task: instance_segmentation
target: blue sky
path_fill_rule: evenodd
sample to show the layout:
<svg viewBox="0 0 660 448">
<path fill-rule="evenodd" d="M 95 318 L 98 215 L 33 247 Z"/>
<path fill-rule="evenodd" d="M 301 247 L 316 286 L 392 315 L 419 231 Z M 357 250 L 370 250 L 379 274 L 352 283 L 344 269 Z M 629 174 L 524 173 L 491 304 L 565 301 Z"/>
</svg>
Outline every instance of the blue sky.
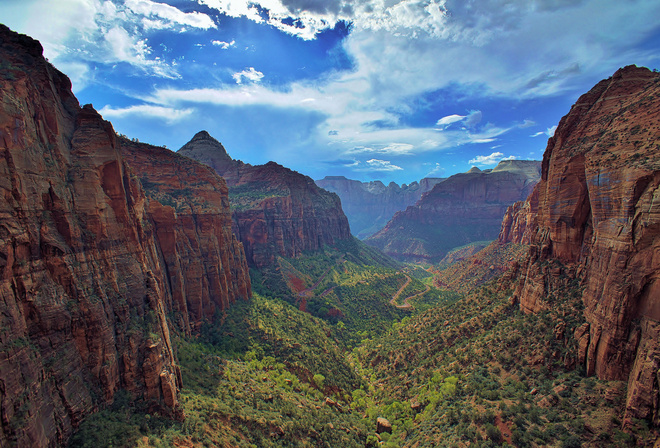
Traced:
<svg viewBox="0 0 660 448">
<path fill-rule="evenodd" d="M 72 79 L 74 91 L 82 104 L 92 103 L 120 134 L 176 150 L 200 130 L 205 129 L 223 143 L 232 157 L 257 165 L 272 160 L 317 179 L 330 174 L 366 181 L 376 179 L 406 183 L 429 176 L 444 177 L 477 166 L 491 169 L 500 159 L 540 159 L 554 127 L 580 95 L 621 67 L 632 64 L 660 69 L 660 2 L 653 0 L 217 0 L 1 0 L 0 17 L 11 28 L 40 40 L 50 61 Z"/>
</svg>

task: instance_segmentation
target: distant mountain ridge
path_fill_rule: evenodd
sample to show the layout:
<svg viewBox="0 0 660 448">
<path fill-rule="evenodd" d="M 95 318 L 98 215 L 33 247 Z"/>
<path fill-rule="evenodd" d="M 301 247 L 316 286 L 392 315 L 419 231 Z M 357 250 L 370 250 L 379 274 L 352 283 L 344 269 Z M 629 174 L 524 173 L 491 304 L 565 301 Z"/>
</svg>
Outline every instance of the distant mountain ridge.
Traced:
<svg viewBox="0 0 660 448">
<path fill-rule="evenodd" d="M 381 230 L 367 239 L 366 242 L 379 248 L 394 258 L 416 261 L 437 261 L 446 255 L 449 250 L 472 242 L 495 239 L 498 235 L 502 218 L 508 206 L 527 197 L 540 178 L 541 161 L 506 160 L 501 162 L 493 170 L 484 170 L 474 167 L 466 173 L 457 174 L 437 184 L 414 205 L 401 212 L 396 213 L 390 222 Z"/>
<path fill-rule="evenodd" d="M 404 184 L 400 186 L 392 181 L 387 186 L 380 181 L 365 182 L 349 179 L 343 176 L 326 176 L 325 178 L 316 181 L 317 185 L 338 195 L 341 199 L 343 209 L 349 221 L 353 235 L 361 239 L 368 237 L 382 228 L 396 213 L 417 202 L 423 194 L 431 190 L 435 184 L 442 182 L 445 178 L 425 178 L 408 185 Z"/>
<path fill-rule="evenodd" d="M 317 186 L 311 178 L 273 162 L 254 166 L 231 158 L 220 142 L 204 131 L 200 131 L 177 152 L 208 165 L 224 178 L 229 188 L 229 199 L 231 204 L 234 233 L 243 244 L 249 266 L 262 267 L 272 264 L 277 256 L 296 257 L 309 250 L 315 250 L 351 237 L 348 221 L 341 208 L 339 197 Z"/>
</svg>

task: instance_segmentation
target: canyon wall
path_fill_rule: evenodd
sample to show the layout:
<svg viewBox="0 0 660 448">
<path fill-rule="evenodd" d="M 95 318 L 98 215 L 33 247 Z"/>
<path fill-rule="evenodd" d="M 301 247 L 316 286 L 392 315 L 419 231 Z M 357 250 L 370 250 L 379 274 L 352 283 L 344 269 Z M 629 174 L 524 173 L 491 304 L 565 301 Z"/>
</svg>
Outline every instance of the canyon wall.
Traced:
<svg viewBox="0 0 660 448">
<path fill-rule="evenodd" d="M 466 173 L 457 174 L 437 184 L 414 205 L 396 214 L 384 228 L 366 240 L 368 244 L 375 246 L 394 258 L 416 261 L 439 261 L 452 249 L 472 242 L 497 239 L 503 216 L 510 205 L 527 197 L 540 177 L 540 161 L 501 161 L 494 170 L 482 171 L 475 167 Z"/>
<path fill-rule="evenodd" d="M 590 91 L 581 97 L 561 121 L 544 154 L 541 180 L 528 200 L 514 205 L 506 213 L 499 241 L 531 244 L 530 253 L 523 265 L 515 293 L 524 312 L 537 312 L 551 306 L 547 299 L 551 277 L 558 275 L 546 268 L 546 260 L 561 260 L 569 274 L 582 278 L 584 311 L 587 322 L 575 334 L 578 344 L 578 362 L 587 373 L 604 379 L 629 381 L 625 418 L 646 418 L 659 425 L 660 339 L 660 74 L 630 66 L 619 70 L 610 78 L 599 83 Z"/>
<path fill-rule="evenodd" d="M 373 181 L 367 183 L 349 179 L 343 176 L 326 176 L 325 178 L 315 181 L 317 185 L 340 196 L 343 210 L 349 221 L 352 233 L 360 239 L 368 237 L 386 225 L 396 212 L 401 211 L 414 204 L 421 198 L 423 194 L 431 190 L 435 184 L 440 183 L 445 178 L 425 178 L 418 182 L 413 182 L 408 185 L 404 184 L 400 186 L 391 181 L 386 187 L 381 181 Z"/>
<path fill-rule="evenodd" d="M 342 210 L 339 197 L 317 186 L 312 179 L 273 162 L 254 166 L 231 158 L 222 145 L 205 131 L 201 131 L 177 153 L 199 161 L 211 167 L 227 181 L 232 211 L 234 233 L 243 244 L 248 262 L 253 267 L 263 267 L 271 264 L 277 256 L 298 257 L 305 251 L 315 250 L 351 237 L 348 221 Z"/>
<path fill-rule="evenodd" d="M 70 80 L 44 60 L 40 43 L 0 25 L 0 265 L 0 446 L 62 446 L 83 418 L 111 401 L 118 390 L 126 390 L 136 399 L 146 401 L 154 411 L 178 416 L 177 395 L 181 382 L 170 335 L 172 314 L 183 332 L 193 332 L 202 321 L 240 297 L 247 298 L 250 292 L 249 278 L 241 245 L 231 238 L 226 187 L 219 177 L 194 161 L 183 163 L 166 153 L 150 156 L 146 164 L 159 171 L 163 185 L 173 180 L 208 172 L 205 179 L 212 183 L 204 205 L 193 204 L 184 211 L 175 208 L 182 203 L 166 188 L 159 197 L 146 197 L 138 172 L 149 177 L 149 169 L 138 164 L 145 147 L 121 144 L 112 127 L 90 106 L 81 107 L 71 92 Z M 180 173 L 166 180 L 167 172 Z M 203 248 L 213 239 L 216 246 Z"/>
</svg>

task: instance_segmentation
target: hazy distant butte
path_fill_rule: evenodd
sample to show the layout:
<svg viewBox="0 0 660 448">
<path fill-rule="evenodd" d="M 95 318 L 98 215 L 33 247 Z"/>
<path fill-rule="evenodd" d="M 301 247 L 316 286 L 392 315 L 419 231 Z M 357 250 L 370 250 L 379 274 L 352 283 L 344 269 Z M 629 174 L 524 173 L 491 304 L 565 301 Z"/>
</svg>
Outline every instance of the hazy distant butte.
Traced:
<svg viewBox="0 0 660 448">
<path fill-rule="evenodd" d="M 364 182 L 348 179 L 343 176 L 327 176 L 323 179 L 317 180 L 316 184 L 325 189 L 335 193 L 340 197 L 343 209 L 349 220 L 352 233 L 360 238 L 366 238 L 383 227 L 395 213 L 402 210 L 418 201 L 424 193 L 432 189 L 434 185 L 444 180 L 443 178 L 425 178 L 419 182 L 413 182 L 408 185 L 404 184 L 400 186 L 391 181 L 386 187 L 381 181 Z"/>
<path fill-rule="evenodd" d="M 414 260 L 439 260 L 451 249 L 473 242 L 493 239 L 497 238 L 502 217 L 508 206 L 515 202 L 526 198 L 540 178 L 541 161 L 526 161 L 511 160 L 500 162 L 494 169 L 482 170 L 474 166 L 466 173 L 459 173 L 437 184 L 414 205 L 396 214 L 384 228 L 370 237 L 367 241 L 395 258 Z"/>
</svg>

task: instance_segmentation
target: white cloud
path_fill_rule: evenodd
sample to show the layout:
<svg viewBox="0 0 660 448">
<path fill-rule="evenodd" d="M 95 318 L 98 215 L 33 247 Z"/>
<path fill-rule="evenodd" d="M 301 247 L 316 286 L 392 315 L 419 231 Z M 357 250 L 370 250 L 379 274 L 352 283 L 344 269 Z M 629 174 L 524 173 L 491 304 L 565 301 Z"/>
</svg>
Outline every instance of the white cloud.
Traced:
<svg viewBox="0 0 660 448">
<path fill-rule="evenodd" d="M 215 46 L 220 46 L 221 49 L 225 50 L 230 48 L 231 47 L 235 47 L 235 40 L 233 40 L 230 42 L 226 42 L 217 40 L 213 40 L 212 43 Z"/>
<path fill-rule="evenodd" d="M 134 115 L 145 117 L 156 118 L 164 120 L 169 123 L 177 122 L 189 116 L 193 113 L 193 109 L 177 109 L 166 107 L 150 105 L 135 105 L 124 108 L 113 108 L 107 105 L 98 112 L 105 118 L 123 118 Z"/>
<path fill-rule="evenodd" d="M 461 121 L 467 117 L 465 116 L 454 114 L 452 115 L 446 116 L 442 118 L 437 121 L 436 126 L 446 126 L 451 124 L 457 122 Z"/>
<path fill-rule="evenodd" d="M 487 156 L 483 156 L 479 155 L 472 159 L 468 161 L 469 164 L 474 165 L 482 165 L 480 166 L 489 165 L 495 165 L 503 160 L 513 160 L 517 158 L 514 156 L 509 156 L 505 157 L 503 153 L 499 152 L 494 152 Z"/>
<path fill-rule="evenodd" d="M 163 3 L 159 3 L 148 0 L 125 0 L 125 4 L 130 10 L 139 15 L 151 18 L 145 20 L 149 21 L 148 27 L 162 28 L 176 24 L 195 28 L 204 29 L 217 28 L 212 19 L 207 15 L 199 12 L 185 13 L 177 8 Z M 160 22 L 153 20 L 160 19 Z"/>
<path fill-rule="evenodd" d="M 534 134 L 530 135 L 530 137 L 536 137 L 544 135 L 550 137 L 554 136 L 555 130 L 556 132 L 557 126 L 555 125 L 551 127 L 546 129 L 546 131 L 540 131 Z"/>
<path fill-rule="evenodd" d="M 234 80 L 235 80 L 237 84 L 242 84 L 244 78 L 249 81 L 256 83 L 260 82 L 264 75 L 262 72 L 256 70 L 252 67 L 249 68 L 240 72 L 234 73 L 232 76 Z"/>
<path fill-rule="evenodd" d="M 377 159 L 370 159 L 366 161 L 366 167 L 358 170 L 377 171 L 398 171 L 404 169 L 393 164 L 389 161 Z"/>
</svg>

